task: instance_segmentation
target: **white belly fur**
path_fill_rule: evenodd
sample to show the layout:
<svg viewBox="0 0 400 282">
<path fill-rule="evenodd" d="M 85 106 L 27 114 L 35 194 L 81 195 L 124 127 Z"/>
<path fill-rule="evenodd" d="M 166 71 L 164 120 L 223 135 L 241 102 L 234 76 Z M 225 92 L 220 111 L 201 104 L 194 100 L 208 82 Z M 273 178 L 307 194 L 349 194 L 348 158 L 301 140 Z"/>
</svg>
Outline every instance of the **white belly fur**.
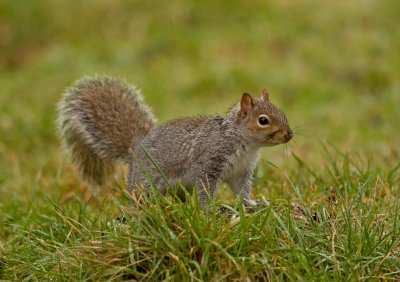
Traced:
<svg viewBox="0 0 400 282">
<path fill-rule="evenodd" d="M 243 175 L 246 170 L 250 167 L 254 167 L 258 160 L 259 156 L 259 149 L 252 147 L 247 147 L 243 148 L 242 146 L 233 153 L 233 154 L 229 156 L 227 161 L 222 171 L 222 180 L 229 183 L 229 180 L 234 179 Z"/>
</svg>

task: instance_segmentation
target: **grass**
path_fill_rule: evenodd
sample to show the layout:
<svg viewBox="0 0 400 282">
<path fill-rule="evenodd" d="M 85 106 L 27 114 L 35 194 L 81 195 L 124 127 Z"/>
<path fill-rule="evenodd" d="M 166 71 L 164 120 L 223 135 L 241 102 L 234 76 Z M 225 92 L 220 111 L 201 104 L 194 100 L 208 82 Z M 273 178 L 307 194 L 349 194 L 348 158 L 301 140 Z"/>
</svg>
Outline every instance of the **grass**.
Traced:
<svg viewBox="0 0 400 282">
<path fill-rule="evenodd" d="M 332 163 L 317 178 L 325 178 L 323 186 L 335 187 L 327 197 L 314 205 L 312 211 L 318 213 L 318 221 L 313 220 L 311 216 L 294 217 L 288 201 L 276 199 L 270 207 L 249 215 L 239 207 L 231 207 L 231 213 L 222 213 L 215 210 L 201 212 L 194 197 L 187 203 L 181 203 L 178 199 L 156 195 L 143 202 L 137 211 L 130 210 L 127 197 L 121 188 L 119 197 L 107 198 L 99 209 L 95 209 L 78 197 L 66 205 L 61 205 L 47 196 L 42 197 L 44 204 L 40 209 L 34 208 L 16 225 L 10 217 L 2 230 L 10 234 L 9 242 L 14 248 L 3 261 L 3 277 L 15 280 L 29 279 L 88 280 L 202 280 L 206 281 L 226 279 L 243 280 L 352 280 L 393 279 L 399 276 L 400 252 L 399 206 L 394 200 L 391 205 L 382 195 L 398 197 L 397 186 L 391 186 L 388 180 L 394 174 L 380 176 L 374 172 L 351 163 L 345 155 L 340 161 Z M 293 181 L 292 193 L 301 202 L 305 196 Z M 347 167 L 347 173 L 343 173 L 343 167 Z"/>
<path fill-rule="evenodd" d="M 400 114 L 399 110 L 400 32 L 398 25 L 399 1 L 338 1 L 329 4 L 315 1 L 180 1 L 125 1 L 89 0 L 74 4 L 70 1 L 9 1 L 0 6 L 0 280 L 201 280 L 205 281 L 234 280 L 347 280 L 400 280 L 400 248 L 400 162 Z M 225 186 L 219 189 L 216 207 L 224 203 L 232 209 L 229 213 L 199 211 L 195 198 L 184 204 L 172 197 L 155 196 L 142 203 L 139 210 L 131 212 L 122 175 L 105 190 L 94 192 L 77 178 L 74 169 L 64 161 L 55 132 L 55 106 L 64 88 L 81 76 L 93 73 L 105 73 L 126 78 L 139 86 L 161 122 L 177 116 L 223 113 L 246 91 L 257 94 L 265 87 L 269 89 L 273 102 L 285 111 L 295 132 L 295 139 L 289 146 L 266 149 L 255 176 L 255 197 L 269 199 L 272 204 L 270 208 L 246 215 Z M 307 208 L 308 216 L 296 216 L 291 208 L 291 203 L 298 203 Z M 315 212 L 319 221 L 311 219 Z"/>
</svg>

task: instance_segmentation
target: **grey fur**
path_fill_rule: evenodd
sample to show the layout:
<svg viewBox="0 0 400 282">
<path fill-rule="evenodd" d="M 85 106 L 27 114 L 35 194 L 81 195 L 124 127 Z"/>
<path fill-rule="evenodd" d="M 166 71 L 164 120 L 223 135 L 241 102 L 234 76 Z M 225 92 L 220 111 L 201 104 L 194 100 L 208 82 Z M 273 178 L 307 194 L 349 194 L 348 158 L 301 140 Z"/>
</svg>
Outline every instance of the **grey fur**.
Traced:
<svg viewBox="0 0 400 282">
<path fill-rule="evenodd" d="M 134 86 L 130 86 L 123 81 L 106 76 L 95 76 L 91 77 L 85 77 L 74 83 L 74 85 L 66 90 L 59 104 L 58 131 L 65 149 L 74 164 L 78 166 L 82 178 L 91 182 L 101 185 L 114 171 L 116 160 L 128 161 L 129 157 L 128 150 L 133 140 L 143 138 L 150 130 L 154 126 L 155 120 L 149 108 L 144 105 L 140 92 Z"/>
<path fill-rule="evenodd" d="M 200 204 L 205 207 L 209 199 L 213 197 L 218 183 L 222 181 L 227 182 L 234 192 L 245 200 L 245 203 L 251 203 L 250 198 L 254 172 L 259 155 L 259 151 L 262 147 L 278 145 L 289 141 L 293 135 L 284 114 L 265 98 L 253 98 L 248 94 L 244 94 L 241 101 L 229 110 L 225 116 L 198 117 L 190 117 L 173 120 L 153 129 L 154 119 L 150 111 L 143 103 L 139 91 L 109 77 L 96 77 L 80 80 L 71 88 L 67 90 L 60 105 L 59 129 L 63 142 L 85 178 L 93 179 L 98 183 L 103 183 L 109 173 L 113 171 L 115 160 L 120 159 L 128 161 L 130 166 L 127 181 L 130 192 L 139 187 L 150 189 L 152 181 L 163 194 L 181 184 L 189 190 L 195 188 L 199 189 Z M 262 128 L 257 122 L 260 115 L 268 116 L 269 124 Z"/>
</svg>

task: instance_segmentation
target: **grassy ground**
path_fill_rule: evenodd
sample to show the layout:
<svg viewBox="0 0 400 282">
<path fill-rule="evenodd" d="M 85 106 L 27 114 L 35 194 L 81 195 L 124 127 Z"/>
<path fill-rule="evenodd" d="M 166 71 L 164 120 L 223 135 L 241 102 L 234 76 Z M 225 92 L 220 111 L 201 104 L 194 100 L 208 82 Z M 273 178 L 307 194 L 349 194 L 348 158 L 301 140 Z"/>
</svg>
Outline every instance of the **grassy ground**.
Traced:
<svg viewBox="0 0 400 282">
<path fill-rule="evenodd" d="M 0 279 L 11 280 L 212 280 L 400 280 L 400 274 L 400 183 L 400 93 L 400 30 L 398 26 L 399 1 L 336 1 L 331 3 L 318 1 L 200 1 L 33 1 L 6 1 L 0 3 Z M 55 131 L 55 105 L 65 87 L 84 74 L 105 73 L 126 78 L 139 86 L 161 122 L 177 116 L 222 113 L 246 91 L 257 94 L 265 87 L 269 89 L 273 102 L 285 110 L 296 136 L 286 151 L 283 146 L 266 150 L 256 174 L 255 196 L 272 200 L 272 207 L 246 216 L 225 186 L 220 188 L 218 202 L 231 205 L 232 213 L 200 213 L 194 201 L 184 204 L 172 198 L 153 197 L 136 213 L 129 212 L 123 177 L 94 197 L 90 189 L 79 181 L 70 165 L 63 161 Z M 289 206 L 290 202 L 302 204 L 310 214 L 301 218 L 293 216 Z M 316 212 L 319 221 L 312 220 L 311 215 Z"/>
</svg>

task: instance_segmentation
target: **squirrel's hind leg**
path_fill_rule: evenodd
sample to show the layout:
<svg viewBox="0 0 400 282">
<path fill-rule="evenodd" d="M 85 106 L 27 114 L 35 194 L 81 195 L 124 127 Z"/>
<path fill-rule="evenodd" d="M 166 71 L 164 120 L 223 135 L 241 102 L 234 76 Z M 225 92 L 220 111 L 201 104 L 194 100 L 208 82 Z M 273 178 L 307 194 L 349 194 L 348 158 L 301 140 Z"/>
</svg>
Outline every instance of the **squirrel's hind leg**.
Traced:
<svg viewBox="0 0 400 282">
<path fill-rule="evenodd" d="M 147 198 L 150 194 L 150 191 L 151 187 L 149 182 L 147 178 L 145 177 L 141 171 L 137 169 L 136 165 L 132 163 L 130 163 L 129 172 L 128 171 L 127 182 L 128 190 L 131 197 L 131 204 L 133 208 L 137 208 L 138 207 L 138 203 L 142 201 L 144 196 L 143 193 L 147 194 Z"/>
<path fill-rule="evenodd" d="M 199 204 L 202 209 L 207 209 L 210 205 L 210 201 L 214 198 L 218 181 L 220 179 L 215 175 L 207 175 L 209 176 L 205 178 L 201 178 L 197 181 L 196 186 L 198 190 Z"/>
<path fill-rule="evenodd" d="M 157 171 L 149 169 L 145 172 L 135 164 L 132 162 L 129 169 L 127 180 L 128 191 L 132 197 L 132 203 L 135 208 L 136 205 L 134 201 L 144 193 L 145 193 L 148 198 L 151 194 L 153 188 L 155 189 L 163 195 L 165 195 L 168 191 L 167 187 L 170 186 L 166 182 L 163 176 Z"/>
</svg>

